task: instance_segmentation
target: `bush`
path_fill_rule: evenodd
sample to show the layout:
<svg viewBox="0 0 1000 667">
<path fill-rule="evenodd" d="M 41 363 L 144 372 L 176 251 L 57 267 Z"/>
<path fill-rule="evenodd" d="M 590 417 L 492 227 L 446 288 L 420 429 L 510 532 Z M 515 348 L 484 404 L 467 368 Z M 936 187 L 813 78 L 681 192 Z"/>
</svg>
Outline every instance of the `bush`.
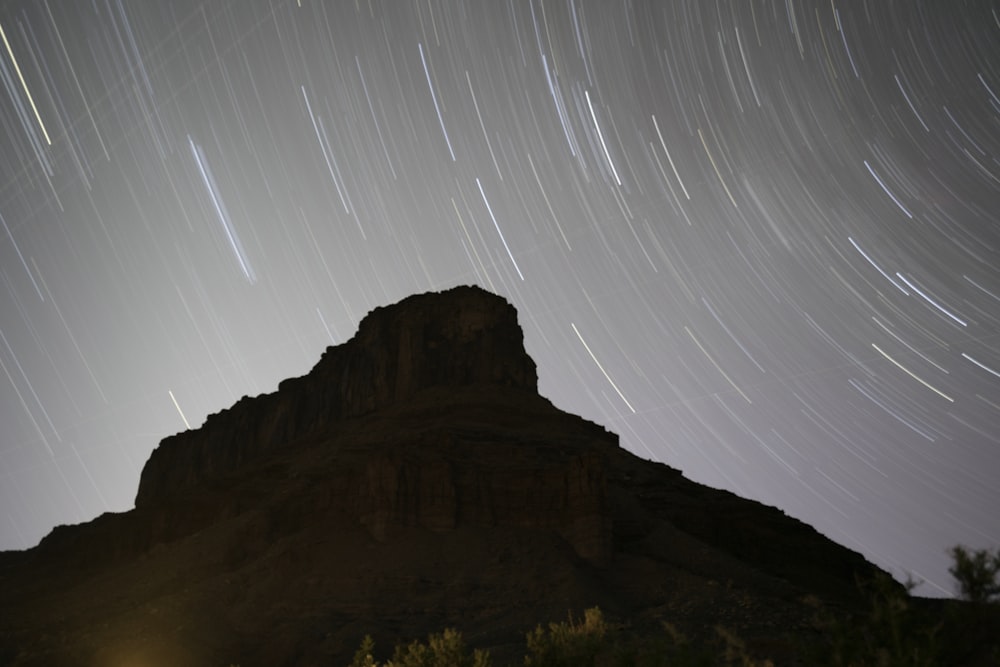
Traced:
<svg viewBox="0 0 1000 667">
<path fill-rule="evenodd" d="M 457 630 L 448 628 L 439 634 L 430 635 L 426 644 L 416 641 L 404 646 L 400 644 L 396 647 L 392 658 L 381 666 L 374 658 L 373 653 L 375 644 L 370 636 L 365 636 L 351 663 L 351 667 L 490 667 L 489 653 L 477 649 L 471 654 L 467 652 L 461 635 Z"/>
<path fill-rule="evenodd" d="M 378 663 L 374 660 L 373 655 L 375 643 L 370 635 L 365 635 L 360 646 L 356 652 L 350 667 L 377 667 Z"/>
<path fill-rule="evenodd" d="M 550 623 L 547 632 L 539 624 L 534 631 L 528 633 L 526 638 L 528 654 L 525 658 L 525 667 L 571 667 L 593 665 L 596 657 L 602 646 L 608 627 L 600 610 L 595 607 L 585 611 L 582 622 L 574 622 L 571 616 L 568 622 Z"/>
<path fill-rule="evenodd" d="M 996 601 L 1000 596 L 1000 549 L 993 553 L 986 549 L 982 549 L 971 552 L 964 546 L 958 545 L 951 548 L 949 552 L 953 559 L 954 563 L 949 569 L 950 574 L 954 577 L 959 588 L 959 597 L 974 603 L 986 603 Z"/>
</svg>

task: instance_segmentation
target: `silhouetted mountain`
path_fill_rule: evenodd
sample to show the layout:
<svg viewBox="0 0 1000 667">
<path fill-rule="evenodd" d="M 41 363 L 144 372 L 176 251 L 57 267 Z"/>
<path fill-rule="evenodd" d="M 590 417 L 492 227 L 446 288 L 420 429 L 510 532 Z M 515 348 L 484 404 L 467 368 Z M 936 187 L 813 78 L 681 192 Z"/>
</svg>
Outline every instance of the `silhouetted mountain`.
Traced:
<svg viewBox="0 0 1000 667">
<path fill-rule="evenodd" d="M 641 459 L 619 447 L 617 436 L 582 418 L 562 412 L 537 394 L 536 365 L 526 353 L 515 309 L 501 298 L 471 286 L 419 295 L 368 313 L 352 340 L 327 350 L 308 375 L 283 381 L 275 393 L 242 400 L 207 419 L 202 427 L 163 439 L 144 467 L 134 510 L 55 529 L 34 549 L 0 554 L 0 663 L 19 665 L 343 665 L 366 632 L 389 645 L 453 625 L 471 643 L 503 654 L 533 626 L 597 604 L 610 616 L 644 628 L 668 620 L 696 637 L 718 623 L 780 654 L 789 649 L 791 635 L 811 632 L 816 603 L 846 609 L 859 602 L 855 581 L 880 573 L 873 564 L 774 508 L 692 482 L 668 466 Z"/>
</svg>

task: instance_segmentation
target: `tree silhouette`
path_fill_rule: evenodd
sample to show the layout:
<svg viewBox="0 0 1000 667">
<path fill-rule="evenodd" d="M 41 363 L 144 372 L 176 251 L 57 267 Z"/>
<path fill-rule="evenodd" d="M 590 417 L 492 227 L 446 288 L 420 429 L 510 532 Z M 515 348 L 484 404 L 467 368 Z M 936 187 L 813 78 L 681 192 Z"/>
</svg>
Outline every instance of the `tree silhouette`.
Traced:
<svg viewBox="0 0 1000 667">
<path fill-rule="evenodd" d="M 960 597 L 973 603 L 988 603 L 1000 598 L 1000 548 L 993 554 L 987 548 L 972 551 L 961 545 L 956 545 L 948 551 L 955 563 L 949 568 L 950 574 L 954 577 L 959 587 Z"/>
</svg>

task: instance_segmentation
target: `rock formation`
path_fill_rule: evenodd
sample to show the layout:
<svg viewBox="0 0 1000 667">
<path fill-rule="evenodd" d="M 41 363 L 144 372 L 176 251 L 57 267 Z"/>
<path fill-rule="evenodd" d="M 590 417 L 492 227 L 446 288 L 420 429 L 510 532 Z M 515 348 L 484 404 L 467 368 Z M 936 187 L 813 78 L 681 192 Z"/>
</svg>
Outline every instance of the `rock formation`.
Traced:
<svg viewBox="0 0 1000 667">
<path fill-rule="evenodd" d="M 367 314 L 351 341 L 328 349 L 308 375 L 283 381 L 276 392 L 242 400 L 207 419 L 202 427 L 163 439 L 143 469 L 134 510 L 56 529 L 33 550 L 0 554 L 0 664 L 27 665 L 243 665 L 345 664 L 365 632 L 390 643 L 456 625 L 476 645 L 500 648 L 517 641 L 534 625 L 597 604 L 613 615 L 656 626 L 663 618 L 695 632 L 718 623 L 773 642 L 810 622 L 806 596 L 851 605 L 856 578 L 876 574 L 875 566 L 778 510 L 691 482 L 668 466 L 641 460 L 618 446 L 617 436 L 582 418 L 562 412 L 538 395 L 535 364 L 525 352 L 515 309 L 501 298 L 470 286 L 415 296 Z"/>
<path fill-rule="evenodd" d="M 279 447 L 284 447 L 312 433 L 322 433 L 338 422 L 404 402 L 420 392 L 435 387 L 457 388 L 485 384 L 537 392 L 536 364 L 525 352 L 515 309 L 503 299 L 489 297 L 479 288 L 461 287 L 448 291 L 446 296 L 426 294 L 412 296 L 391 307 L 376 308 L 363 319 L 355 336 L 345 344 L 328 348 L 308 375 L 283 381 L 275 393 L 242 399 L 231 408 L 209 417 L 201 428 L 164 439 L 144 467 L 135 506 L 145 506 L 210 477 L 236 469 L 246 461 Z"/>
</svg>

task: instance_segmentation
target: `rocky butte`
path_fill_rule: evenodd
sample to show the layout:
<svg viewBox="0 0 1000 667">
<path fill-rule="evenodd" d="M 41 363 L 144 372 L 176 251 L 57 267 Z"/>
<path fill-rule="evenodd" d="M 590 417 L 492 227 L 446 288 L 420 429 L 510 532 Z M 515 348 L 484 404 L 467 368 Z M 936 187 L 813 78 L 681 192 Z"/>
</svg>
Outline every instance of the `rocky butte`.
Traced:
<svg viewBox="0 0 1000 667">
<path fill-rule="evenodd" d="M 0 553 L 0 665 L 191 666 L 346 665 L 366 632 L 385 647 L 451 626 L 460 629 L 468 644 L 516 657 L 527 629 L 594 605 L 633 628 L 658 628 L 664 619 L 696 637 L 719 624 L 780 656 L 795 633 L 809 632 L 816 604 L 849 607 L 857 602 L 855 580 L 877 574 L 876 567 L 779 510 L 692 482 L 667 466 L 638 458 L 620 447 L 616 434 L 558 409 L 537 393 L 536 365 L 525 351 L 515 308 L 503 299 L 473 286 L 417 295 L 368 313 L 351 341 L 327 349 L 309 374 L 283 381 L 274 393 L 244 399 L 207 419 L 201 427 L 163 439 L 142 470 L 134 510 L 102 515 L 86 524 L 57 527 L 30 551 Z"/>
</svg>

